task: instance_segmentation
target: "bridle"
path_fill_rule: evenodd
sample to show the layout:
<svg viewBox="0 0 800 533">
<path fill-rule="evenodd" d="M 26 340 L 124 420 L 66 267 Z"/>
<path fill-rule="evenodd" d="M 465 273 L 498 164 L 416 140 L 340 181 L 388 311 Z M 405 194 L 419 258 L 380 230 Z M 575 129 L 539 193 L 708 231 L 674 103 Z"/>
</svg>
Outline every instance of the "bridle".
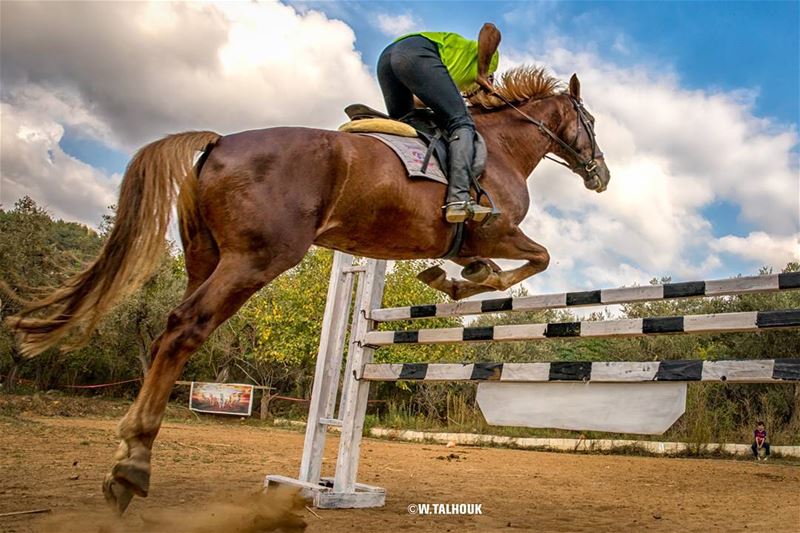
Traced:
<svg viewBox="0 0 800 533">
<path fill-rule="evenodd" d="M 575 139 L 572 145 L 564 141 L 542 122 L 530 116 L 497 92 L 491 92 L 497 97 L 537 127 L 540 131 L 548 136 L 559 145 L 576 160 L 577 164 L 573 166 L 561 160 L 545 155 L 544 157 L 566 167 L 575 172 L 581 169 L 586 170 L 587 176 L 583 181 L 588 181 L 595 178 L 599 180 L 597 159 L 604 156 L 597 146 L 595 133 L 587 112 L 580 100 L 572 95 L 568 95 L 576 112 L 578 126 Z M 585 160 L 573 146 L 578 140 L 581 127 L 586 131 L 591 141 L 592 153 L 591 159 Z"/>
</svg>

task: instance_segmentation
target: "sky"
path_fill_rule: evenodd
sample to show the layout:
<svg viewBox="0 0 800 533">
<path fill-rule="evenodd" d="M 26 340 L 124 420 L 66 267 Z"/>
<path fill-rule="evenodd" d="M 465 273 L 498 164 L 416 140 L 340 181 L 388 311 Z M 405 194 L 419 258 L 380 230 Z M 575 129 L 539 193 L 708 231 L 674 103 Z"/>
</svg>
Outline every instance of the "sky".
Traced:
<svg viewBox="0 0 800 533">
<path fill-rule="evenodd" d="M 579 74 L 584 102 L 597 119 L 596 132 L 612 175 L 608 191 L 600 195 L 584 190 L 581 179 L 553 163 L 543 162 L 528 180 L 532 206 L 522 226 L 528 235 L 548 248 L 552 258 L 549 270 L 525 283 L 529 291 L 539 293 L 640 284 L 666 276 L 678 281 L 756 274 L 764 266 L 778 271 L 790 261 L 800 261 L 800 143 L 800 15 L 798 2 L 591 2 L 285 2 L 155 3 L 141 2 L 0 2 L 0 204 L 7 210 L 23 195 L 30 195 L 54 216 L 97 227 L 108 206 L 114 204 L 125 165 L 137 147 L 175 131 L 209 129 L 225 134 L 249 129 L 290 125 L 335 129 L 345 118 L 342 108 L 357 101 L 383 108 L 374 68 L 381 50 L 398 35 L 419 30 L 453 31 L 474 39 L 483 22 L 494 22 L 502 32 L 500 71 L 525 63 L 543 65 L 560 78 Z"/>
</svg>

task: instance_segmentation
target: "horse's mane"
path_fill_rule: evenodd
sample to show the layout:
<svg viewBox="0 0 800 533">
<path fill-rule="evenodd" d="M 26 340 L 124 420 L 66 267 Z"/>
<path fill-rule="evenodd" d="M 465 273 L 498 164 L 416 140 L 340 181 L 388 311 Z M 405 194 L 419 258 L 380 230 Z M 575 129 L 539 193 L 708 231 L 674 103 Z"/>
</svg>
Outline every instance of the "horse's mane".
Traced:
<svg viewBox="0 0 800 533">
<path fill-rule="evenodd" d="M 548 73 L 546 68 L 533 65 L 521 65 L 503 73 L 494 85 L 497 92 L 512 103 L 519 103 L 535 99 L 540 99 L 557 94 L 564 89 L 564 83 Z M 498 108 L 507 105 L 501 99 L 496 96 L 488 94 L 482 89 L 466 98 L 470 106 L 488 109 Z"/>
</svg>

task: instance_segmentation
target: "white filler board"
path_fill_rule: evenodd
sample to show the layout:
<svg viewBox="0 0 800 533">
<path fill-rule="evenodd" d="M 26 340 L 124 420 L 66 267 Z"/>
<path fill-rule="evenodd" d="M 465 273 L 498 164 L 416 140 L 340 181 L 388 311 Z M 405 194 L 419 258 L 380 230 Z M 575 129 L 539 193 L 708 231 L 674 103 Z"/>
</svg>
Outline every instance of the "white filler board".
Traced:
<svg viewBox="0 0 800 533">
<path fill-rule="evenodd" d="M 686 382 L 594 383 L 521 383 L 481 382 L 477 390 L 477 402 L 487 422 L 491 425 L 648 434 L 662 434 L 685 412 Z"/>
</svg>

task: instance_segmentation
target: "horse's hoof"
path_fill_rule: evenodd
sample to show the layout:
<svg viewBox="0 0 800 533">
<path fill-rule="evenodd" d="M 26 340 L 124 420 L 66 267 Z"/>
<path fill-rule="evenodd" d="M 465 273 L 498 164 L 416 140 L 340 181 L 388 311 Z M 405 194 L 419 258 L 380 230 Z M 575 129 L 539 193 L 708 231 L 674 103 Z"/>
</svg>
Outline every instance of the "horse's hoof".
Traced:
<svg viewBox="0 0 800 533">
<path fill-rule="evenodd" d="M 417 279 L 430 286 L 436 288 L 436 285 L 440 285 L 446 278 L 446 273 L 440 266 L 433 266 L 417 274 Z"/>
<path fill-rule="evenodd" d="M 465 279 L 474 283 L 481 284 L 487 280 L 492 273 L 492 269 L 486 264 L 482 262 L 476 261 L 463 268 L 460 275 Z"/>
<path fill-rule="evenodd" d="M 150 474 L 149 470 L 130 461 L 122 461 L 115 464 L 111 474 L 116 482 L 120 483 L 130 490 L 136 495 L 142 497 L 147 497 L 149 488 L 149 482 Z"/>
<path fill-rule="evenodd" d="M 112 474 L 107 474 L 102 485 L 104 496 L 107 503 L 116 514 L 121 516 L 127 508 L 134 495 L 133 491 L 122 484 L 115 480 Z"/>
</svg>

